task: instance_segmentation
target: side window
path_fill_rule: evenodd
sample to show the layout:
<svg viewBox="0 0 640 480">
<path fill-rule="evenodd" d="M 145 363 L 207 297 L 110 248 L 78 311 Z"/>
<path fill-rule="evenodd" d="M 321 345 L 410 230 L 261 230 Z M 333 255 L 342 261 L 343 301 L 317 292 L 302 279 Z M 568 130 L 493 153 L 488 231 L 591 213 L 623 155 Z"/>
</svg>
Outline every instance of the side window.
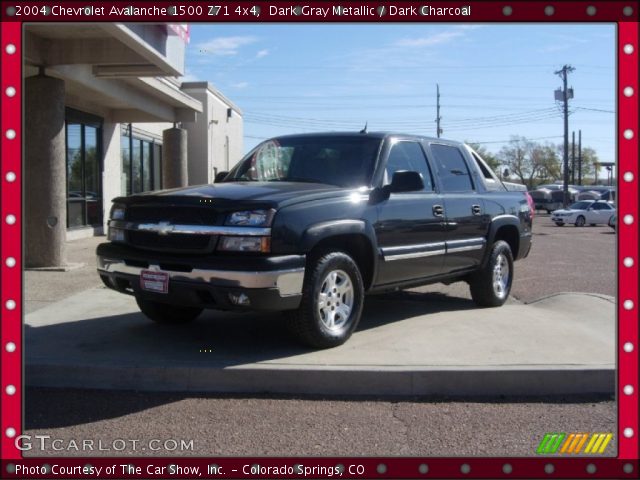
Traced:
<svg viewBox="0 0 640 480">
<path fill-rule="evenodd" d="M 430 147 L 437 164 L 444 192 L 458 192 L 473 191 L 474 187 L 472 182 L 470 173 L 464 158 L 458 148 L 446 145 L 438 144 L 431 144 Z"/>
<path fill-rule="evenodd" d="M 388 157 L 386 166 L 384 184 L 390 184 L 393 176 L 396 171 L 415 171 L 421 173 L 425 187 L 424 191 L 433 191 L 433 184 L 426 158 L 420 144 L 410 141 L 400 141 L 392 146 Z"/>
</svg>

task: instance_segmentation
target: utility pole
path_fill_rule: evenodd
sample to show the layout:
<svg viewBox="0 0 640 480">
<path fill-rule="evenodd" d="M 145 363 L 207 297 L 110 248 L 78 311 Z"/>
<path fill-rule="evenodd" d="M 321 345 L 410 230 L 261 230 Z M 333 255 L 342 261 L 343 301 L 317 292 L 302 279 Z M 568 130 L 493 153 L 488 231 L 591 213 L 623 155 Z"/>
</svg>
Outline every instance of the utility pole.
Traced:
<svg viewBox="0 0 640 480">
<path fill-rule="evenodd" d="M 575 131 L 572 131 L 572 146 L 571 167 L 571 183 L 572 185 L 576 185 L 576 167 L 575 146 Z"/>
<path fill-rule="evenodd" d="M 574 72 L 575 68 L 565 64 L 561 70 L 554 72 L 562 78 L 563 82 L 563 89 L 560 93 L 556 90 L 555 100 L 562 100 L 563 104 L 564 122 L 564 142 L 563 165 L 564 169 L 563 188 L 563 203 L 564 207 L 567 207 L 569 203 L 569 193 L 568 186 L 569 182 L 568 147 L 568 100 L 573 97 L 573 88 L 570 92 L 567 87 L 567 79 L 568 73 Z"/>
<path fill-rule="evenodd" d="M 578 185 L 582 185 L 582 161 L 581 140 L 581 130 L 579 130 L 578 141 Z"/>
<path fill-rule="evenodd" d="M 437 84 L 437 115 L 436 119 L 437 129 L 436 134 L 437 132 L 437 138 L 440 138 L 441 133 L 443 132 L 440 126 L 441 117 L 440 114 L 440 101 L 439 84 Z"/>
</svg>

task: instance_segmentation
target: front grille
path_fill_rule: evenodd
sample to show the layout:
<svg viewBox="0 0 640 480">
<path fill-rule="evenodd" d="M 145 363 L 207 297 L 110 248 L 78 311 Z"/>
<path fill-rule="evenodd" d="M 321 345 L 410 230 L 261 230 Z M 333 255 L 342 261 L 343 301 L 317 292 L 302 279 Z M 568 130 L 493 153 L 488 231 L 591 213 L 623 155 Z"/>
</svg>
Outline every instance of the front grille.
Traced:
<svg viewBox="0 0 640 480">
<path fill-rule="evenodd" d="M 143 223 L 151 223 L 168 222 L 172 224 L 195 225 L 219 225 L 220 215 L 210 207 L 188 206 L 160 205 L 132 205 L 127 208 L 126 215 L 128 221 Z"/>
<path fill-rule="evenodd" d="M 178 234 L 160 235 L 154 232 L 134 231 L 128 231 L 128 243 L 132 246 L 143 249 L 150 250 L 170 252 L 197 253 L 207 253 L 213 251 L 217 237 L 218 236 L 202 235 Z"/>
</svg>

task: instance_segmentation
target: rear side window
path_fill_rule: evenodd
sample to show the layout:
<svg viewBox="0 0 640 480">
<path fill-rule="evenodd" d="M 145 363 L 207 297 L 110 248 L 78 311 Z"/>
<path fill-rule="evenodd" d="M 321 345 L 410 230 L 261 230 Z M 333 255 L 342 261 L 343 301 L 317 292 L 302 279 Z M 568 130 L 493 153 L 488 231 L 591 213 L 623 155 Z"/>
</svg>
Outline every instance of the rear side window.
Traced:
<svg viewBox="0 0 640 480">
<path fill-rule="evenodd" d="M 446 145 L 438 144 L 431 144 L 430 147 L 434 158 L 438 166 L 438 168 L 444 192 L 458 192 L 473 191 L 474 187 L 472 182 L 470 173 L 464 158 L 458 148 Z"/>
<path fill-rule="evenodd" d="M 388 158 L 386 167 L 384 184 L 390 184 L 393 176 L 396 171 L 415 171 L 421 173 L 425 187 L 424 191 L 433 191 L 433 184 L 427 161 L 421 146 L 417 142 L 407 141 L 400 141 L 392 146 Z"/>
</svg>

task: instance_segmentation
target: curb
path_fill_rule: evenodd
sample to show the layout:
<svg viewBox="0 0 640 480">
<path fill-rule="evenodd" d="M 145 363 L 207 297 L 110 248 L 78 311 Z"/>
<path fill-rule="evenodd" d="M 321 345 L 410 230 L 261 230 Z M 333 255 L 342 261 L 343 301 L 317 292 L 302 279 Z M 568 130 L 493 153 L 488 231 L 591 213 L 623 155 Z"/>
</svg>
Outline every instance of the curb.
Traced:
<svg viewBox="0 0 640 480">
<path fill-rule="evenodd" d="M 423 395 L 470 396 L 519 395 L 534 396 L 589 394 L 615 394 L 616 371 L 614 366 L 604 365 L 600 367 L 568 366 L 556 366 L 532 368 L 513 367 L 493 368 L 397 368 L 297 367 L 249 366 L 227 368 L 181 367 L 125 367 L 94 365 L 35 365 L 25 366 L 26 386 L 40 387 L 180 392 L 231 393 L 245 394 L 249 393 L 406 396 Z"/>
</svg>

